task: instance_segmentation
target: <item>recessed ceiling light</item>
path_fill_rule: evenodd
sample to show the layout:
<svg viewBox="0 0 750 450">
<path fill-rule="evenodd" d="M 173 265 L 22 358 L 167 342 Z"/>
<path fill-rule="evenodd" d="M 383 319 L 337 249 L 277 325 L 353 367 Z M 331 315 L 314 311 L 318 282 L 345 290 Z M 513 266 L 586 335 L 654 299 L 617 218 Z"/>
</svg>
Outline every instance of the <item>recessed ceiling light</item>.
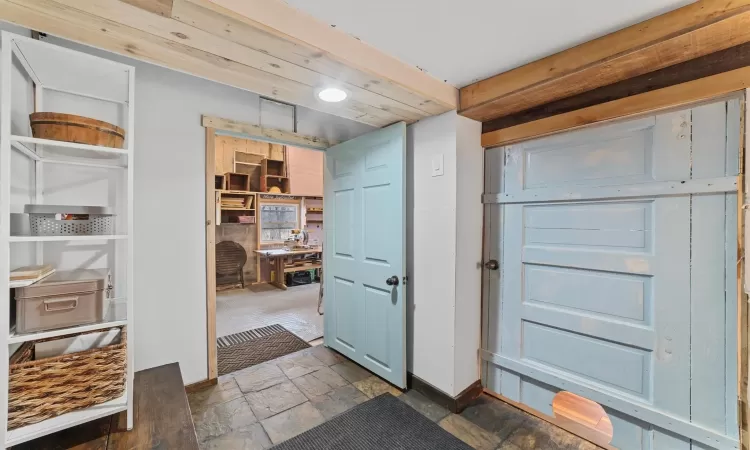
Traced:
<svg viewBox="0 0 750 450">
<path fill-rule="evenodd" d="M 324 88 L 317 91 L 317 95 L 320 100 L 333 103 L 340 102 L 346 99 L 348 95 L 347 92 L 338 88 L 330 87 L 328 88 Z"/>
</svg>

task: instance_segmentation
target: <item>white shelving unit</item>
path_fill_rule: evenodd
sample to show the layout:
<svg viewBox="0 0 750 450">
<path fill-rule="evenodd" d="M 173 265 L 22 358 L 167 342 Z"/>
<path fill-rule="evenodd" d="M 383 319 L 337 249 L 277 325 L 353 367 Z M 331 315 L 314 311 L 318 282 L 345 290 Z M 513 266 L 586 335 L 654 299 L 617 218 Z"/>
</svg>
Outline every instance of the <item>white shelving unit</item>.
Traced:
<svg viewBox="0 0 750 450">
<path fill-rule="evenodd" d="M 9 238 L 9 242 L 41 242 L 84 241 L 120 240 L 128 239 L 128 235 L 101 235 L 79 236 L 44 236 L 22 235 L 11 235 Z"/>
<path fill-rule="evenodd" d="M 134 67 L 118 63 L 7 32 L 2 32 L 0 59 L 0 305 L 0 444 L 5 448 L 108 415 L 127 410 L 128 428 L 133 426 L 134 333 L 133 322 L 133 217 Z M 125 393 L 121 398 L 12 430 L 7 429 L 9 357 L 23 342 L 124 325 L 128 327 L 127 338 L 128 350 Z M 15 301 L 9 287 L 10 270 L 29 264 L 54 264 L 58 270 L 85 268 L 109 268 L 113 276 L 115 296 L 107 301 L 105 319 L 100 323 L 27 334 L 16 334 L 9 313 L 10 302 Z M 29 236 L 12 229 L 13 215 L 22 212 L 25 203 L 45 204 L 114 206 L 116 213 L 115 233 L 111 235 L 74 236 Z M 32 138 L 27 113 L 44 111 L 78 114 L 115 123 L 126 130 L 125 148 L 121 149 Z M 102 203 L 91 203 L 91 198 L 105 199 Z M 86 191 L 86 182 L 96 187 Z"/>
</svg>

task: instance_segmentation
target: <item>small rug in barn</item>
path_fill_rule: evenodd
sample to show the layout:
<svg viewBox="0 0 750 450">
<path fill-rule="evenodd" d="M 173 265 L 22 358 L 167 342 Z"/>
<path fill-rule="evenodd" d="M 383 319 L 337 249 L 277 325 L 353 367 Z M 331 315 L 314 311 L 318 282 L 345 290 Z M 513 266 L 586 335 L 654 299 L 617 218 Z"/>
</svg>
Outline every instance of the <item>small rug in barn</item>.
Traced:
<svg viewBox="0 0 750 450">
<path fill-rule="evenodd" d="M 273 450 L 398 450 L 404 449 L 417 450 L 472 450 L 469 446 L 409 406 L 389 394 L 383 394 L 356 407 L 308 431 L 275 446 Z"/>
<path fill-rule="evenodd" d="M 218 370 L 219 375 L 224 375 L 242 369 L 311 347 L 307 342 L 290 332 L 281 325 L 276 324 L 269 326 L 246 331 L 217 338 L 217 348 Z"/>
</svg>

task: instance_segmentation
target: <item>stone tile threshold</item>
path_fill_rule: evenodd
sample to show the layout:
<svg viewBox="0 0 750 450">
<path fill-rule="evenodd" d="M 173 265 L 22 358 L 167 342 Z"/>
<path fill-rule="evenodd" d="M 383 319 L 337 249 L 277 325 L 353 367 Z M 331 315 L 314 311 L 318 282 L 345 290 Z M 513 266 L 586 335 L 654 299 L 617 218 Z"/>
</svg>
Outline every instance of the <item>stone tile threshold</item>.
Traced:
<svg viewBox="0 0 750 450">
<path fill-rule="evenodd" d="M 322 345 L 318 345 L 287 356 L 220 377 L 217 385 L 188 395 L 192 414 L 201 449 L 266 449 L 315 427 L 363 402 L 387 392 L 392 394 L 472 447 L 479 450 L 559 449 L 564 450 L 596 450 L 594 445 L 496 399 L 486 396 L 480 397 L 460 415 L 453 414 L 414 391 L 402 392 L 365 369 Z"/>
</svg>

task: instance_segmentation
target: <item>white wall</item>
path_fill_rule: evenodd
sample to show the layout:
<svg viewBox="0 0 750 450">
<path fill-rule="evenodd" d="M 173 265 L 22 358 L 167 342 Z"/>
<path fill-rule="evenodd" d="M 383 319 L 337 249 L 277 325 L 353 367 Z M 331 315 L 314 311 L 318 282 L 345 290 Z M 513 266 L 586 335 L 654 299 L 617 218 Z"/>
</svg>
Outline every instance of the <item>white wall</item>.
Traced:
<svg viewBox="0 0 750 450">
<path fill-rule="evenodd" d="M 457 208 L 456 274 L 455 309 L 455 337 L 454 396 L 479 379 L 480 367 L 477 354 L 481 344 L 482 251 L 483 207 L 481 196 L 484 190 L 483 169 L 484 151 L 481 145 L 481 123 L 461 116 L 457 116 Z"/>
<path fill-rule="evenodd" d="M 136 66 L 135 105 L 136 109 L 134 166 L 135 174 L 135 231 L 134 235 L 135 257 L 135 371 L 172 362 L 179 361 L 185 383 L 193 383 L 207 378 L 205 255 L 205 133 L 201 123 L 201 114 L 214 115 L 257 124 L 261 122 L 260 98 L 255 94 L 55 38 L 50 36 L 46 41 Z M 298 132 L 340 141 L 346 140 L 369 131 L 371 127 L 332 116 L 300 108 L 298 112 Z M 15 32 L 24 31 L 6 24 L 0 24 L 0 28 Z"/>
<path fill-rule="evenodd" d="M 453 393 L 454 341 L 455 245 L 456 227 L 456 144 L 455 113 L 450 113 L 428 118 L 407 127 L 407 270 L 409 277 L 407 288 L 407 367 L 411 373 L 447 393 Z M 444 176 L 431 177 L 431 158 L 443 154 L 444 164 Z"/>
<path fill-rule="evenodd" d="M 479 378 L 477 352 L 480 343 L 482 208 L 481 202 L 483 153 L 480 142 L 481 123 L 458 116 L 455 111 L 423 120 L 407 127 L 407 268 L 410 280 L 407 286 L 408 317 L 407 328 L 408 370 L 416 376 L 454 397 Z M 443 156 L 444 175 L 432 177 L 432 159 Z"/>
</svg>

